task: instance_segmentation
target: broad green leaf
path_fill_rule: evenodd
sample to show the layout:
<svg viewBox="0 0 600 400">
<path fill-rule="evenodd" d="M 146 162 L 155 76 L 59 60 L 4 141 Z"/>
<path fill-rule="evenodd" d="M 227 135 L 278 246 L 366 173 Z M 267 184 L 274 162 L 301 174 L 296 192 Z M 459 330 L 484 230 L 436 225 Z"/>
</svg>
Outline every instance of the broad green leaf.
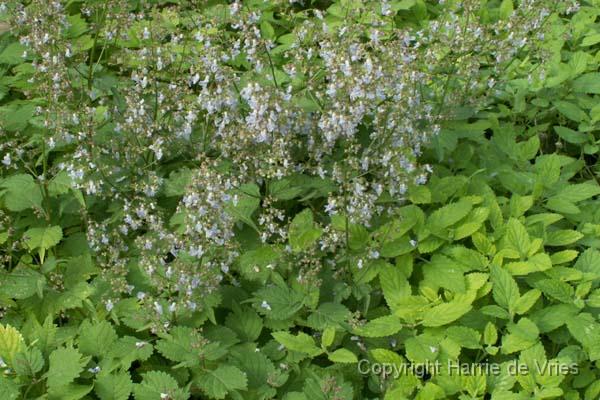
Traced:
<svg viewBox="0 0 600 400">
<path fill-rule="evenodd" d="M 49 388 L 57 388 L 65 386 L 69 384 L 75 380 L 83 370 L 83 368 L 87 363 L 87 359 L 84 359 L 77 349 L 65 347 L 61 347 L 52 352 L 49 357 L 49 369 L 47 375 L 47 384 Z"/>
<path fill-rule="evenodd" d="M 15 354 L 13 361 L 13 366 L 18 375 L 33 377 L 37 373 L 42 370 L 45 363 L 43 356 L 40 350 L 36 347 L 32 347 L 26 350 L 23 350 Z"/>
<path fill-rule="evenodd" d="M 572 244 L 581 239 L 584 235 L 579 232 L 572 230 L 556 230 L 548 233 L 545 241 L 545 245 L 550 246 L 564 246 Z"/>
<path fill-rule="evenodd" d="M 424 326 L 431 327 L 436 327 L 446 325 L 457 320 L 472 309 L 471 304 L 457 301 L 451 301 L 451 302 L 440 304 L 426 311 L 422 322 Z"/>
<path fill-rule="evenodd" d="M 496 266 L 492 266 L 491 271 L 490 278 L 493 285 L 493 298 L 500 306 L 512 312 L 516 303 L 520 297 L 519 289 L 517 284 L 513 277 L 504 269 Z"/>
<path fill-rule="evenodd" d="M 325 348 L 331 346 L 335 338 L 335 328 L 331 327 L 327 327 L 323 332 L 321 339 L 321 346 Z"/>
<path fill-rule="evenodd" d="M 5 206 L 8 210 L 16 212 L 26 210 L 30 208 L 41 209 L 43 197 L 39 186 L 34 181 L 32 175 L 21 174 L 17 174 L 0 181 L 0 188 L 5 190 L 0 191 L 0 195 L 3 194 Z"/>
<path fill-rule="evenodd" d="M 259 315 L 250 308 L 248 307 L 244 307 L 238 312 L 233 312 L 228 315 L 225 322 L 225 325 L 235 331 L 239 338 L 246 341 L 251 342 L 255 341 L 260 335 L 263 328 L 263 322 Z"/>
<path fill-rule="evenodd" d="M 2 374 L 0 374 L 0 397 L 4 400 L 16 400 L 21 398 L 21 393 L 18 385 L 11 377 L 6 377 Z"/>
<path fill-rule="evenodd" d="M 333 352 L 328 355 L 329 360 L 336 363 L 354 363 L 358 362 L 358 358 L 354 353 L 347 349 L 342 348 Z"/>
<path fill-rule="evenodd" d="M 189 394 L 186 390 L 179 388 L 176 380 L 170 375 L 161 371 L 150 371 L 142 374 L 143 379 L 141 383 L 134 385 L 134 396 L 136 400 L 163 400 L 167 398 L 174 400 L 186 400 L 189 398 Z"/>
<path fill-rule="evenodd" d="M 439 345 L 439 341 L 432 337 L 422 335 L 414 337 L 411 337 L 405 340 L 406 357 L 414 363 L 426 363 L 435 361 L 438 357 L 440 352 Z"/>
<path fill-rule="evenodd" d="M 399 318 L 392 315 L 380 317 L 369 321 L 364 325 L 354 329 L 355 333 L 361 336 L 366 337 L 383 337 L 392 335 L 396 333 L 402 329 L 402 325 Z"/>
<path fill-rule="evenodd" d="M 290 225 L 289 230 L 289 242 L 293 251 L 298 252 L 308 249 L 311 246 L 319 239 L 322 234 L 322 230 L 315 226 L 311 209 L 306 209 L 295 216 Z"/>
<path fill-rule="evenodd" d="M 466 200 L 462 199 L 458 202 L 449 204 L 433 212 L 427 220 L 427 226 L 433 231 L 449 227 L 464 218 L 472 210 L 472 203 Z"/>
<path fill-rule="evenodd" d="M 16 354 L 20 351 L 25 348 L 25 344 L 22 336 L 18 330 L 13 327 L 9 325 L 4 325 L 0 324 L 0 356 L 8 365 L 12 365 L 13 359 Z"/>
<path fill-rule="evenodd" d="M 275 340 L 284 346 L 289 350 L 309 354 L 312 358 L 323 352 L 323 350 L 316 346 L 314 339 L 310 336 L 303 332 L 300 332 L 296 335 L 294 335 L 284 331 L 274 332 L 272 334 Z"/>
<path fill-rule="evenodd" d="M 506 20 L 510 18 L 514 10 L 513 5 L 513 0 L 503 0 L 500 6 L 499 12 L 501 18 Z"/>
<path fill-rule="evenodd" d="M 195 379 L 199 387 L 210 397 L 216 399 L 224 399 L 227 395 L 229 393 L 236 390 L 245 390 L 247 387 L 247 378 L 245 373 L 233 366 L 221 366 L 214 370 L 205 371 Z"/>
<path fill-rule="evenodd" d="M 527 255 L 531 246 L 531 240 L 529 235 L 526 229 L 520 221 L 512 217 L 507 223 L 506 228 L 506 234 L 504 238 L 507 248 L 517 251 L 522 258 Z"/>
<path fill-rule="evenodd" d="M 505 335 L 502 340 L 502 354 L 511 354 L 528 348 L 534 345 L 538 339 L 539 331 L 536 325 L 530 320 L 526 318 L 521 318 L 516 324 L 510 323 L 508 327 L 509 334 Z"/>
<path fill-rule="evenodd" d="M 260 190 L 256 184 L 244 184 L 239 189 L 235 189 L 232 194 L 234 200 L 227 204 L 226 211 L 238 220 L 243 222 L 254 228 L 256 230 L 258 230 L 252 218 L 252 215 L 260 205 Z"/>
<path fill-rule="evenodd" d="M 396 266 L 388 265 L 384 268 L 380 269 L 379 275 L 381 287 L 386 301 L 389 307 L 393 310 L 397 308 L 404 297 L 411 295 L 411 289 L 406 277 L 400 268 Z"/>
<path fill-rule="evenodd" d="M 278 320 L 287 319 L 301 309 L 304 304 L 304 296 L 301 294 L 291 289 L 278 286 L 271 286 L 258 290 L 255 294 L 257 311 L 271 318 Z"/>
<path fill-rule="evenodd" d="M 95 381 L 94 386 L 94 390 L 96 394 L 102 400 L 127 400 L 129 399 L 133 384 L 128 373 L 126 372 L 120 372 L 116 374 L 108 374 L 99 376 Z"/>
<path fill-rule="evenodd" d="M 591 73 L 583 74 L 573 81 L 573 89 L 575 92 L 593 94 L 600 94 L 600 73 L 596 72 Z"/>
<path fill-rule="evenodd" d="M 24 235 L 26 244 L 30 250 L 39 249 L 47 250 L 53 247 L 59 243 L 63 236 L 62 230 L 60 226 L 51 226 L 53 227 L 33 228 L 26 231 Z"/>
<path fill-rule="evenodd" d="M 446 333 L 449 338 L 464 348 L 477 349 L 481 347 L 480 343 L 481 335 L 477 330 L 470 328 L 462 326 L 452 326 L 446 329 Z"/>
<path fill-rule="evenodd" d="M 106 355 L 118 337 L 114 329 L 110 323 L 106 321 L 101 321 L 95 324 L 90 323 L 89 320 L 84 320 L 80 327 L 80 332 L 78 340 L 80 351 L 85 354 L 100 357 Z"/>
<path fill-rule="evenodd" d="M 560 126 L 555 126 L 554 128 L 555 132 L 559 135 L 559 137 L 570 143 L 577 144 L 582 144 L 588 142 L 589 140 L 588 136 L 583 133 L 578 132 L 568 128 Z"/>
<path fill-rule="evenodd" d="M 578 106 L 573 103 L 567 101 L 560 100 L 552 102 L 558 111 L 566 117 L 576 122 L 580 122 L 587 119 L 587 114 Z"/>
<path fill-rule="evenodd" d="M 524 314 L 528 312 L 531 307 L 535 304 L 541 295 L 541 291 L 537 289 L 532 289 L 527 292 L 523 294 L 515 304 L 514 309 L 515 313 L 520 314 Z"/>
<path fill-rule="evenodd" d="M 488 322 L 485 327 L 484 330 L 483 339 L 485 344 L 488 345 L 493 345 L 497 342 L 498 338 L 498 333 L 496 328 L 494 324 L 490 322 Z"/>
</svg>

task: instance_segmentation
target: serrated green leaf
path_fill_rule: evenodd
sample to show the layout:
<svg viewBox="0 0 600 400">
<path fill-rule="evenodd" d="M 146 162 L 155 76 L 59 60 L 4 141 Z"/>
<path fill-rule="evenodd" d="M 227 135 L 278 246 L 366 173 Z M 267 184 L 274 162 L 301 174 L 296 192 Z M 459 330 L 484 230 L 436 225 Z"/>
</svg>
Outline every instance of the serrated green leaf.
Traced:
<svg viewBox="0 0 600 400">
<path fill-rule="evenodd" d="M 18 375 L 33 377 L 37 373 L 42 370 L 45 363 L 43 356 L 40 350 L 36 346 L 28 349 L 21 351 L 15 354 L 13 361 L 13 366 Z"/>
<path fill-rule="evenodd" d="M 314 244 L 322 234 L 322 230 L 315 226 L 311 209 L 306 209 L 295 216 L 290 225 L 289 230 L 289 242 L 293 251 L 298 252 L 305 250 Z"/>
<path fill-rule="evenodd" d="M 189 394 L 187 390 L 179 388 L 176 380 L 170 375 L 161 371 L 151 371 L 142 374 L 143 379 L 141 383 L 134 385 L 134 396 L 136 400 L 163 400 L 167 398 L 174 400 L 186 400 L 189 398 Z"/>
<path fill-rule="evenodd" d="M 446 325 L 457 320 L 472 309 L 471 304 L 457 301 L 451 301 L 453 302 L 444 303 L 436 306 L 426 311 L 423 318 L 423 326 L 430 327 L 436 327 Z"/>
<path fill-rule="evenodd" d="M 63 236 L 62 229 L 60 226 L 51 226 L 53 227 L 33 228 L 26 231 L 24 235 L 26 244 L 30 250 L 39 249 L 47 250 L 53 247 L 59 243 Z"/>
<path fill-rule="evenodd" d="M 25 344 L 23 338 L 21 334 L 18 330 L 13 327 L 9 325 L 0 325 L 0 356 L 8 365 L 12 365 L 13 359 L 16 354 L 20 351 L 25 348 Z"/>
<path fill-rule="evenodd" d="M 4 400 L 14 400 L 18 399 L 21 395 L 19 388 L 17 384 L 12 378 L 6 377 L 2 374 L 0 374 L 0 397 Z"/>
<path fill-rule="evenodd" d="M 101 321 L 97 323 L 93 324 L 86 320 L 80 326 L 79 340 L 78 338 L 79 350 L 83 353 L 89 355 L 102 357 L 106 354 L 118 337 L 114 329 L 110 323 L 106 321 Z"/>
<path fill-rule="evenodd" d="M 133 384 L 128 373 L 126 372 L 121 372 L 114 374 L 108 374 L 99 376 L 95 381 L 94 390 L 97 396 L 102 400 L 128 400 L 133 386 Z"/>
<path fill-rule="evenodd" d="M 259 290 L 254 294 L 257 301 L 256 306 L 259 312 L 272 318 L 278 320 L 287 319 L 301 309 L 304 303 L 304 296 L 294 290 L 278 286 L 270 286 Z"/>
<path fill-rule="evenodd" d="M 354 363 L 358 362 L 357 356 L 349 350 L 342 348 L 333 352 L 328 355 L 329 360 L 336 363 Z"/>
<path fill-rule="evenodd" d="M 245 374 L 235 366 L 220 366 L 215 370 L 203 372 L 196 380 L 201 389 L 209 396 L 216 399 L 224 399 L 227 394 L 235 390 L 243 390 L 247 388 L 247 378 Z"/>
<path fill-rule="evenodd" d="M 293 335 L 287 332 L 283 331 L 273 332 L 272 335 L 275 339 L 278 342 L 284 346 L 289 350 L 307 354 L 313 357 L 323 352 L 323 350 L 316 346 L 314 339 L 310 336 L 303 332 L 299 332 L 297 335 Z"/>
<path fill-rule="evenodd" d="M 365 325 L 355 328 L 355 334 L 365 337 L 383 337 L 392 335 L 396 333 L 402 329 L 402 325 L 399 318 L 392 315 L 391 315 L 381 317 L 368 321 Z"/>
<path fill-rule="evenodd" d="M 520 296 L 518 285 L 514 279 L 506 270 L 496 266 L 492 266 L 491 271 L 490 278 L 493 285 L 493 297 L 497 304 L 507 310 L 512 311 Z"/>
<path fill-rule="evenodd" d="M 47 375 L 47 384 L 49 388 L 59 388 L 67 385 L 75 380 L 83 370 L 83 367 L 87 364 L 87 359 L 83 359 L 78 350 L 71 348 L 62 347 L 55 350 L 49 355 L 49 369 Z"/>
<path fill-rule="evenodd" d="M 34 181 L 32 175 L 21 174 L 17 174 L 0 181 L 0 189 L 5 189 L 0 194 L 4 193 L 4 201 L 5 205 L 8 210 L 18 212 L 31 208 L 42 209 L 42 193 L 40 188 Z"/>
</svg>

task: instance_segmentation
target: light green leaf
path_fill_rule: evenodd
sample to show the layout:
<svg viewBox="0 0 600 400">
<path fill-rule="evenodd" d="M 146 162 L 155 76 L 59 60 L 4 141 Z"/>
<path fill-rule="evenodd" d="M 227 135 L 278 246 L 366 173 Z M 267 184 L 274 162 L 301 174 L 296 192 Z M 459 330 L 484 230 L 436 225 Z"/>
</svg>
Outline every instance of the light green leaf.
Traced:
<svg viewBox="0 0 600 400">
<path fill-rule="evenodd" d="M 600 94 L 600 73 L 596 72 L 590 72 L 592 73 L 587 73 L 580 76 L 573 81 L 573 90 L 579 93 Z"/>
<path fill-rule="evenodd" d="M 511 323 L 507 325 L 509 333 L 503 337 L 502 344 L 502 354 L 510 354 L 527 349 L 532 346 L 538 341 L 539 331 L 536 325 L 530 320 L 526 318 L 521 318 L 517 324 Z"/>
<path fill-rule="evenodd" d="M 15 381 L 8 377 L 6 377 L 2 374 L 0 374 L 0 398 L 4 400 L 17 400 L 21 395 L 19 387 Z"/>
<path fill-rule="evenodd" d="M 44 359 L 42 354 L 40 350 L 36 347 L 32 347 L 26 350 L 23 350 L 17 353 L 16 354 L 13 360 L 13 366 L 17 374 L 24 376 L 33 377 L 37 373 L 42 370 L 44 364 Z"/>
<path fill-rule="evenodd" d="M 26 231 L 24 235 L 26 244 L 30 250 L 38 249 L 42 249 L 46 250 L 51 248 L 59 243 L 63 236 L 62 229 L 60 226 L 51 226 L 53 227 L 33 228 Z"/>
<path fill-rule="evenodd" d="M 311 209 L 305 209 L 294 217 L 289 228 L 289 242 L 293 251 L 298 252 L 305 250 L 314 244 L 319 239 L 322 234 L 322 230 L 314 225 L 313 216 Z"/>
<path fill-rule="evenodd" d="M 101 321 L 95 324 L 90 323 L 89 320 L 84 320 L 80 327 L 80 332 L 78 342 L 80 351 L 85 354 L 95 356 L 102 357 L 107 354 L 118 337 L 114 329 L 110 323 L 106 321 Z"/>
<path fill-rule="evenodd" d="M 524 314 L 528 312 L 530 308 L 534 305 L 541 295 L 541 291 L 537 289 L 531 289 L 520 297 L 516 303 L 514 309 L 515 313 L 520 314 Z"/>
<path fill-rule="evenodd" d="M 83 370 L 83 368 L 87 363 L 88 358 L 82 360 L 82 357 L 78 350 L 71 348 L 62 347 L 55 350 L 49 355 L 49 370 L 47 374 L 47 384 L 49 388 L 58 388 L 67 385 L 75 380 Z"/>
<path fill-rule="evenodd" d="M 328 355 L 329 360 L 336 363 L 358 363 L 358 358 L 354 353 L 347 349 L 341 348 Z"/>
<path fill-rule="evenodd" d="M 3 326 L 5 325 L 0 324 L 0 356 L 8 365 L 12 365 L 13 359 L 16 354 L 20 351 L 25 348 L 25 344 L 22 336 L 18 330 L 13 327 L 9 325 Z"/>
<path fill-rule="evenodd" d="M 452 301 L 451 302 L 440 304 L 426 311 L 422 322 L 425 327 L 436 327 L 446 325 L 457 320 L 472 309 L 472 305 L 464 302 Z"/>
<path fill-rule="evenodd" d="M 520 297 L 519 289 L 517 284 L 513 277 L 506 270 L 496 266 L 492 266 L 490 276 L 493 287 L 493 297 L 497 304 L 506 309 L 512 311 L 516 303 Z"/>
<path fill-rule="evenodd" d="M 572 230 L 556 230 L 548 233 L 545 241 L 545 245 L 550 246 L 565 246 L 574 243 L 583 237 L 584 235 L 579 232 Z"/>
<path fill-rule="evenodd" d="M 577 144 L 581 144 L 585 143 L 589 141 L 588 137 L 585 133 L 578 132 L 568 128 L 560 126 L 555 126 L 554 129 L 555 131 L 561 138 L 570 143 Z"/>
<path fill-rule="evenodd" d="M 293 335 L 287 332 L 283 331 L 273 332 L 272 335 L 275 339 L 278 342 L 284 346 L 289 350 L 298 352 L 308 354 L 312 357 L 323 353 L 323 350 L 316 346 L 315 342 L 313 338 L 307 334 L 303 332 L 299 332 L 297 335 Z"/>
<path fill-rule="evenodd" d="M 42 209 L 42 193 L 40 188 L 34 181 L 32 175 L 22 174 L 17 174 L 0 181 L 0 189 L 5 189 L 0 194 L 4 193 L 4 201 L 7 209 L 11 211 L 22 211 L 31 208 Z"/>
<path fill-rule="evenodd" d="M 580 122 L 587 119 L 587 114 L 578 106 L 573 103 L 567 101 L 559 100 L 553 102 L 554 105 L 559 112 L 568 118 L 576 122 Z"/>
<path fill-rule="evenodd" d="M 356 334 L 365 337 L 383 337 L 392 335 L 396 333 L 402 329 L 402 325 L 398 317 L 391 315 L 380 317 L 367 322 L 365 325 L 358 327 L 354 330 Z"/>
<path fill-rule="evenodd" d="M 143 379 L 141 383 L 134 386 L 134 395 L 136 400 L 163 400 L 167 398 L 174 400 L 187 400 L 189 396 L 188 390 L 180 389 L 175 379 L 170 375 L 161 371 L 152 371 L 142 374 Z"/>
<path fill-rule="evenodd" d="M 449 204 L 433 212 L 427 220 L 427 226 L 433 231 L 449 227 L 468 215 L 472 208 L 472 202 L 462 199 L 459 202 Z"/>
</svg>

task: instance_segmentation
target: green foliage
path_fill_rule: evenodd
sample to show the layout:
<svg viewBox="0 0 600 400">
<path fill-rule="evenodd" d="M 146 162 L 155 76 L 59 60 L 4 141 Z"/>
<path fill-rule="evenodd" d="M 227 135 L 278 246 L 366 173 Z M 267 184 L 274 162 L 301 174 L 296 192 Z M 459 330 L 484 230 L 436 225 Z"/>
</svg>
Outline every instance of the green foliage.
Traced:
<svg viewBox="0 0 600 400">
<path fill-rule="evenodd" d="M 587 1 L 573 14 L 568 1 L 539 1 L 551 11 L 541 35 L 510 52 L 511 58 L 500 69 L 490 48 L 458 49 L 427 39 L 428 27 L 452 8 L 467 30 L 470 2 L 414 0 L 372 1 L 247 1 L 242 4 L 255 28 L 247 31 L 264 45 L 264 68 L 254 68 L 245 41 L 236 42 L 231 2 L 148 1 L 108 2 L 127 6 L 110 12 L 100 0 L 64 1 L 65 24 L 59 39 L 70 47 L 64 72 L 70 95 L 50 99 L 55 90 L 35 87 L 39 57 L 2 26 L 8 15 L 0 14 L 0 286 L 0 399 L 180 400 L 191 399 L 305 400 L 378 399 L 597 399 L 600 395 L 600 144 L 599 1 Z M 139 55 L 160 51 L 175 67 L 150 71 L 156 85 L 182 81 L 189 91 L 174 100 L 183 106 L 213 100 L 201 97 L 204 76 L 189 80 L 181 70 L 195 71 L 185 54 L 223 61 L 227 74 L 218 79 L 239 78 L 244 85 L 256 82 L 267 88 L 289 87 L 289 109 L 315 116 L 324 106 L 314 87 L 330 84 L 325 58 L 328 48 L 297 69 L 287 52 L 341 26 L 377 51 L 373 38 L 385 42 L 394 28 L 425 32 L 409 38 L 448 65 L 419 65 L 419 70 L 441 77 L 441 82 L 410 78 L 420 97 L 409 100 L 437 106 L 417 118 L 434 112 L 439 133 L 412 155 L 431 170 L 427 183 L 407 173 L 406 192 L 384 192 L 369 200 L 378 212 L 358 220 L 351 215 L 364 207 L 347 199 L 378 180 L 368 165 L 360 176 L 352 176 L 363 154 L 376 147 L 401 153 L 392 143 L 371 141 L 374 126 L 389 118 L 385 112 L 358 124 L 359 143 L 341 140 L 326 153 L 324 142 L 297 141 L 287 150 L 296 164 L 289 174 L 267 146 L 253 147 L 258 175 L 244 182 L 234 156 L 209 145 L 216 128 L 207 123 L 210 112 L 191 118 L 188 144 L 165 156 L 145 136 L 187 119 L 176 109 L 160 110 L 157 90 L 143 100 L 156 113 L 138 133 L 127 131 L 125 112 L 143 115 L 125 94 L 135 91 L 130 78 L 147 66 Z M 500 28 L 517 18 L 521 0 L 478 1 L 477 26 Z M 86 172 L 105 184 L 110 197 L 79 181 L 69 162 L 82 157 L 97 150 L 100 163 L 86 165 Z M 476 103 L 445 109 L 473 81 L 486 82 Z M 219 53 L 174 33 L 180 28 L 223 43 L 231 52 Z M 451 363 L 497 366 L 500 371 L 450 374 L 445 367 Z M 239 108 L 250 125 L 255 107 L 239 89 L 229 112 Z M 108 36 L 98 27 L 125 23 L 111 16 L 145 15 L 127 22 L 127 31 Z M 222 193 L 201 178 L 211 168 L 218 171 Z M 198 193 L 216 194 L 196 209 L 186 208 Z M 308 172 L 314 166 L 332 169 L 342 181 Z M 350 100 L 340 95 L 333 109 L 347 102 L 357 111 L 368 101 Z M 404 99 L 368 100 L 384 109 L 392 101 L 405 108 Z M 206 229 L 203 218 L 214 218 L 222 231 Z M 482 58 L 475 65 L 460 64 L 471 52 Z M 72 111 L 85 108 L 87 120 L 74 120 Z M 291 124 L 273 131 L 314 129 Z M 440 371 L 417 369 L 439 361 Z M 245 131 L 233 138 L 217 138 L 243 143 Z M 22 2 L 29 11 L 44 1 Z M 145 34 L 147 28 L 164 36 L 159 40 Z M 355 60 L 365 67 L 367 51 Z M 398 64 L 411 57 L 399 51 Z M 477 32 L 452 31 L 473 38 Z M 37 108 L 52 110 L 45 118 Z M 126 157 L 111 158 L 120 149 Z"/>
</svg>

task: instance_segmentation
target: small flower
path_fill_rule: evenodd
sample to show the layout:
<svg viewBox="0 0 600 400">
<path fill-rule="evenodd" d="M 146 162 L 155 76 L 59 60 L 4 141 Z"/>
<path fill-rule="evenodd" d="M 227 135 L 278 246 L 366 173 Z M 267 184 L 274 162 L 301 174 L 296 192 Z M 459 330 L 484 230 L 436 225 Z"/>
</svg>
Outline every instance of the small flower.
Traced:
<svg viewBox="0 0 600 400">
<path fill-rule="evenodd" d="M 102 369 L 98 366 L 94 366 L 96 367 L 90 368 L 89 367 L 88 371 L 93 374 L 98 374 L 101 370 Z"/>
<path fill-rule="evenodd" d="M 271 306 L 266 302 L 268 301 L 263 300 L 261 304 L 261 307 L 269 311 L 271 311 Z"/>
<path fill-rule="evenodd" d="M 114 306 L 113 302 L 110 299 L 105 302 L 105 307 L 108 312 L 111 312 L 113 310 Z"/>
</svg>

